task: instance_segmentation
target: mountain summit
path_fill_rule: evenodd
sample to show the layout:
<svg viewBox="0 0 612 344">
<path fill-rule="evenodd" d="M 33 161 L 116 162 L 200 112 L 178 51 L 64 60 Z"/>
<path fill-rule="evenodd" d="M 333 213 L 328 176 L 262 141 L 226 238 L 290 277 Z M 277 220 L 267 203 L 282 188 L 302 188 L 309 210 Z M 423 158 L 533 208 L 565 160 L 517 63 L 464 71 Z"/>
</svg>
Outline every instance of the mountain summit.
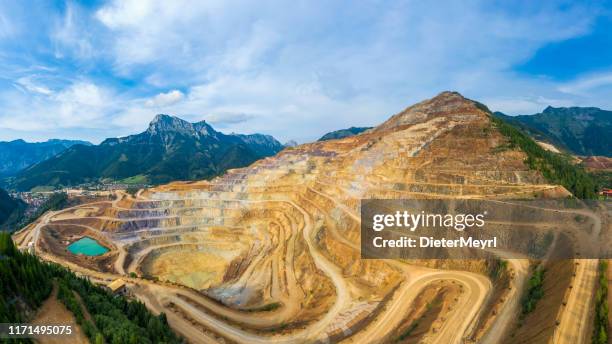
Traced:
<svg viewBox="0 0 612 344">
<path fill-rule="evenodd" d="M 227 169 L 245 166 L 261 158 L 275 154 L 284 147 L 271 136 L 259 134 L 246 135 L 234 134 L 227 135 L 217 131 L 205 121 L 191 123 L 174 116 L 160 114 L 155 117 L 144 132 L 124 137 L 106 139 L 98 146 L 75 146 L 56 156 L 33 166 L 18 174 L 13 186 L 20 190 L 28 190 L 37 186 L 65 186 L 105 179 L 147 183 L 160 183 L 178 180 L 206 179 L 223 173 Z"/>
<path fill-rule="evenodd" d="M 154 134 L 167 133 L 171 132 L 194 136 L 207 135 L 216 133 L 213 128 L 204 121 L 193 123 L 188 122 L 178 117 L 164 114 L 157 114 L 150 123 L 147 132 Z"/>
<path fill-rule="evenodd" d="M 160 132 L 177 132 L 187 134 L 195 134 L 195 130 L 193 124 L 174 116 L 167 115 L 163 114 L 157 114 L 154 118 L 150 123 L 147 131 L 153 134 Z"/>
<path fill-rule="evenodd" d="M 184 120 L 178 117 L 164 114 L 157 114 L 150 123 L 146 131 L 140 134 L 117 138 L 108 138 L 101 143 L 104 145 L 112 145 L 137 140 L 156 138 L 167 144 L 171 143 L 171 140 L 177 136 L 191 137 L 197 139 L 202 139 L 205 135 L 215 139 L 220 139 L 221 133 L 216 131 L 208 124 L 204 121 L 193 123 Z"/>
</svg>

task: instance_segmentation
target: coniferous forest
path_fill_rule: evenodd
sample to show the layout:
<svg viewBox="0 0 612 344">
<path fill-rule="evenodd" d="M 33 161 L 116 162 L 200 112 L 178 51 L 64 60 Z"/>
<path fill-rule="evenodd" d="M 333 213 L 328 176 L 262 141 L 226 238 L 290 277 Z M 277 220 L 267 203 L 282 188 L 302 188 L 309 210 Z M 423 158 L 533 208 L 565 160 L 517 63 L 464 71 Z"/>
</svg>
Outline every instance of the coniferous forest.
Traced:
<svg viewBox="0 0 612 344">
<path fill-rule="evenodd" d="M 513 149 L 518 148 L 527 154 L 527 158 L 525 162 L 531 169 L 541 172 L 545 179 L 552 184 L 562 185 L 576 197 L 582 199 L 593 199 L 597 198 L 597 191 L 599 186 L 595 178 L 581 167 L 576 165 L 571 162 L 569 157 L 548 151 L 539 146 L 532 138 L 515 126 L 506 122 L 498 117 L 491 116 L 491 120 L 501 133 L 508 138 L 509 142 L 506 148 Z"/>
<path fill-rule="evenodd" d="M 60 266 L 40 261 L 37 257 L 17 250 L 8 233 L 0 233 L 0 323 L 26 322 L 49 296 L 53 288 L 53 282 L 58 284 L 58 298 L 74 315 L 76 320 L 92 343 L 181 343 L 182 339 L 172 332 L 163 313 L 157 316 L 151 313 L 143 303 L 117 296 Z M 0 343 L 29 343 L 28 339 L 6 340 L 0 339 Z M 84 318 L 85 311 L 92 315 L 92 322 Z M 77 300 L 77 294 L 83 302 Z"/>
</svg>

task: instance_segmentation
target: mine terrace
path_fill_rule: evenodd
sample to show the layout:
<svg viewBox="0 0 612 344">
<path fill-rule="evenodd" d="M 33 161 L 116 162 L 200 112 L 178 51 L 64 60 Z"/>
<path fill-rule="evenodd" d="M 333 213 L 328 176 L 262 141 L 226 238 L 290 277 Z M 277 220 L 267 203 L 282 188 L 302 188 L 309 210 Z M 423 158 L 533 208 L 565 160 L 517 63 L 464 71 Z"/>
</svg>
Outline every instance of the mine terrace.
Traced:
<svg viewBox="0 0 612 344">
<path fill-rule="evenodd" d="M 506 139 L 494 129 L 489 114 L 457 93 L 446 93 L 408 108 L 377 127 L 353 137 L 301 145 L 209 181 L 179 182 L 142 190 L 133 196 L 116 190 L 114 200 L 103 200 L 49 213 L 13 236 L 22 249 L 32 242 L 40 258 L 59 263 L 96 282 L 107 285 L 121 277 L 132 295 L 157 312 L 165 312 L 172 327 L 191 342 L 288 343 L 323 342 L 367 343 L 376 340 L 393 342 L 408 324 L 429 309 L 423 305 L 436 300 L 443 308 L 431 316 L 420 338 L 432 343 L 458 343 L 468 340 L 494 344 L 519 308 L 517 291 L 522 288 L 529 270 L 528 259 L 511 259 L 507 285 L 489 278 L 487 261 L 413 261 L 360 259 L 360 198 L 489 198 L 502 199 L 545 197 L 568 197 L 565 188 L 547 184 L 540 175 L 524 166 L 525 154 L 516 150 L 490 153 Z M 97 256 L 73 255 L 66 246 L 86 236 L 109 250 Z M 587 261 L 575 267 L 572 263 L 548 268 L 561 274 L 584 276 L 593 272 L 597 265 Z M 560 330 L 571 339 L 583 336 L 585 331 L 566 326 L 576 318 L 561 318 Z M 553 316 L 540 327 L 555 329 Z"/>
</svg>

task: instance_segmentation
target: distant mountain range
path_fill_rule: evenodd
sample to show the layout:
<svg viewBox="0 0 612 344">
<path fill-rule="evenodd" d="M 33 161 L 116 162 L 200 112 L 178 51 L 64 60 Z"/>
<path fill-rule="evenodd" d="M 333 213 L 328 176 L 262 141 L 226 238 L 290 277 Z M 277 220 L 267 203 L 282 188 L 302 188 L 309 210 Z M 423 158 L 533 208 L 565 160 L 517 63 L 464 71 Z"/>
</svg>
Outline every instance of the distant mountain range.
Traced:
<svg viewBox="0 0 612 344">
<path fill-rule="evenodd" d="M 4 177 L 14 175 L 27 167 L 52 157 L 62 152 L 71 146 L 79 144 L 86 145 L 92 145 L 88 141 L 51 139 L 45 142 L 39 142 L 31 143 L 20 139 L 15 141 L 0 142 L 0 177 Z"/>
<path fill-rule="evenodd" d="M 97 145 L 76 145 L 53 157 L 19 172 L 9 185 L 18 190 L 27 190 L 42 186 L 69 186 L 104 179 L 109 179 L 134 183 L 163 183 L 175 180 L 190 180 L 210 178 L 223 173 L 228 169 L 245 166 L 263 157 L 274 155 L 285 147 L 271 136 L 258 134 L 249 135 L 233 134 L 227 135 L 216 131 L 205 121 L 190 123 L 177 117 L 162 114 L 155 117 L 146 131 L 139 134 L 118 138 L 110 138 Z"/>
<path fill-rule="evenodd" d="M 285 145 L 283 146 L 288 147 L 294 147 L 298 146 L 298 143 L 294 140 L 289 140 L 283 144 Z"/>
<path fill-rule="evenodd" d="M 612 112 L 593 107 L 582 107 L 556 108 L 548 106 L 542 113 L 531 115 L 509 116 L 499 112 L 494 115 L 522 128 L 537 140 L 548 142 L 558 148 L 579 156 L 590 156 L 594 155 L 612 157 Z"/>
<path fill-rule="evenodd" d="M 175 180 L 187 180 L 204 179 L 219 175 L 231 168 L 243 167 L 263 157 L 272 156 L 285 147 L 271 136 L 258 134 L 248 135 L 219 133 L 205 122 L 190 123 L 179 118 L 167 115 L 157 115 L 144 133 L 120 138 L 109 138 L 97 146 L 84 141 L 55 140 L 39 143 L 28 143 L 22 140 L 0 143 L 0 177 L 10 177 L 7 184 L 11 189 L 28 190 L 37 187 L 49 187 L 68 186 L 108 179 L 130 183 L 163 183 Z M 537 140 L 547 142 L 572 154 L 583 156 L 612 156 L 612 112 L 593 107 L 547 108 L 541 113 L 531 115 L 509 116 L 496 111 L 496 116 L 520 127 Z M 325 134 L 317 141 L 323 141 L 343 138 L 359 134 L 371 127 L 351 127 Z M 294 142 L 288 142 L 286 146 L 294 145 Z"/>
<path fill-rule="evenodd" d="M 318 141 L 324 141 L 343 138 L 353 136 L 372 128 L 373 127 L 351 127 L 349 128 L 330 132 L 322 136 Z"/>
</svg>

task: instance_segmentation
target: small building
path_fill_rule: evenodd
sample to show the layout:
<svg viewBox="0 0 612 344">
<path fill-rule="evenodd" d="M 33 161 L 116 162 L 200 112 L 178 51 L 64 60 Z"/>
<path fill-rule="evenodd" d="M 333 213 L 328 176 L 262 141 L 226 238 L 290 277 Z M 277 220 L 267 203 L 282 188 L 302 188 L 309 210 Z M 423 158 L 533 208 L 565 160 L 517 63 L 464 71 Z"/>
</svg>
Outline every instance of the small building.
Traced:
<svg viewBox="0 0 612 344">
<path fill-rule="evenodd" d="M 127 295 L 128 291 L 126 282 L 122 279 L 117 279 L 108 284 L 107 287 L 114 295 Z"/>
<path fill-rule="evenodd" d="M 604 188 L 600 193 L 605 199 L 609 199 L 612 198 L 612 189 Z"/>
</svg>

